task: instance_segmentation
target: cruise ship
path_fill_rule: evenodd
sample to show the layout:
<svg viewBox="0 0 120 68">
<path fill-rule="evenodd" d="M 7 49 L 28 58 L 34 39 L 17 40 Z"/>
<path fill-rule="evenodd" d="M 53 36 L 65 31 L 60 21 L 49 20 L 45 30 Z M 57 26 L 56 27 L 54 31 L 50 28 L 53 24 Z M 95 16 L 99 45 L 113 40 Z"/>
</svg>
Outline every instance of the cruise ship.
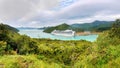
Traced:
<svg viewBox="0 0 120 68">
<path fill-rule="evenodd" d="M 67 36 L 75 36 L 75 31 L 71 30 L 65 30 L 63 31 L 59 30 L 55 30 L 50 33 L 54 35 Z"/>
</svg>

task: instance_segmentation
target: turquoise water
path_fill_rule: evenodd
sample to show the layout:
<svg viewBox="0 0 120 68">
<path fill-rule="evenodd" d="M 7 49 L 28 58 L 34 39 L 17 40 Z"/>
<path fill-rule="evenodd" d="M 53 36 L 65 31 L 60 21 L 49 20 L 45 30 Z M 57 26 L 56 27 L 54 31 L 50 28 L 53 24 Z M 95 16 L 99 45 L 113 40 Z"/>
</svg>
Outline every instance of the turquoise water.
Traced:
<svg viewBox="0 0 120 68">
<path fill-rule="evenodd" d="M 47 38 L 52 39 L 65 40 L 83 40 L 92 41 L 92 42 L 96 40 L 98 36 L 99 35 L 94 35 L 80 36 L 70 37 L 58 36 L 47 33 L 44 33 L 43 30 L 31 29 L 18 29 L 21 31 L 19 33 L 23 35 L 24 34 L 29 36 L 33 38 Z"/>
</svg>

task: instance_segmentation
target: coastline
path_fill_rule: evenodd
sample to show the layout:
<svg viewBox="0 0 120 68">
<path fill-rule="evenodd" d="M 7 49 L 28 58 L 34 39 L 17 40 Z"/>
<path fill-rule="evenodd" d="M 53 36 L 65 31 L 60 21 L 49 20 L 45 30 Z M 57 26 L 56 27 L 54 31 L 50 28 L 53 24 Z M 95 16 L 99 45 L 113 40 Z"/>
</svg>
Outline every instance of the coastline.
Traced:
<svg viewBox="0 0 120 68">
<path fill-rule="evenodd" d="M 79 36 L 91 35 L 100 34 L 102 32 L 92 32 L 88 33 L 84 32 L 76 32 L 76 34 L 74 35 Z"/>
</svg>

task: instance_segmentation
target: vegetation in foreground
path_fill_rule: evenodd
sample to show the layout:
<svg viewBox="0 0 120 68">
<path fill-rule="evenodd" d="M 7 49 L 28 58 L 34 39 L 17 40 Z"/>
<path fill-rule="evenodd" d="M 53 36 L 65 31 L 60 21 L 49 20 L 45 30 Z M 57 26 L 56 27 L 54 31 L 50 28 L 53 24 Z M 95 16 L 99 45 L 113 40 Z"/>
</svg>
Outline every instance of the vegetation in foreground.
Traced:
<svg viewBox="0 0 120 68">
<path fill-rule="evenodd" d="M 11 68 L 119 68 L 120 66 L 120 19 L 118 19 L 113 25 L 111 29 L 102 33 L 95 42 L 89 42 L 84 40 L 76 41 L 62 41 L 58 40 L 42 39 L 37 39 L 31 38 L 25 35 L 19 35 L 16 31 L 6 28 L 6 25 L 0 25 L 0 61 L 0 67 Z"/>
</svg>

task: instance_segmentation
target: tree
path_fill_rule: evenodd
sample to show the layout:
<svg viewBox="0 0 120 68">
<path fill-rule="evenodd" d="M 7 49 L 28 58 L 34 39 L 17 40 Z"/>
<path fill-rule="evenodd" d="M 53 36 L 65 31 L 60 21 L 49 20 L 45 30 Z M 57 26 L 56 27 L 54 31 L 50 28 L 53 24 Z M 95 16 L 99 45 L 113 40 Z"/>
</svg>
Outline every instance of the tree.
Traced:
<svg viewBox="0 0 120 68">
<path fill-rule="evenodd" d="M 110 33 L 110 37 L 113 37 L 120 38 L 120 19 L 118 19 L 113 23 L 112 28 L 112 30 L 111 28 L 109 35 Z"/>
<path fill-rule="evenodd" d="M 0 41 L 0 55 L 3 55 L 5 52 L 6 45 L 7 43 L 3 41 Z"/>
</svg>

